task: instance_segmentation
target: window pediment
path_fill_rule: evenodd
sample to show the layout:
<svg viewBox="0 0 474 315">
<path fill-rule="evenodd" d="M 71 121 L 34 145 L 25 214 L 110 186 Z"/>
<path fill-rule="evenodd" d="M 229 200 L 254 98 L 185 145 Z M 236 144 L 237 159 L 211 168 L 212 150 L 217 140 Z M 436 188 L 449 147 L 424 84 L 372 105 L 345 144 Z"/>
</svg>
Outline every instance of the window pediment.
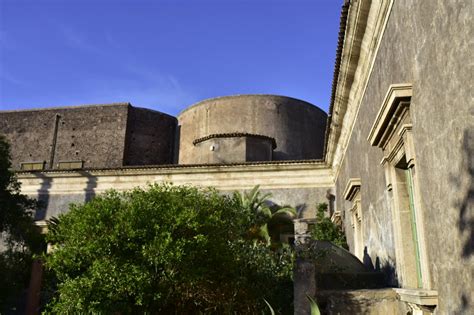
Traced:
<svg viewBox="0 0 474 315">
<path fill-rule="evenodd" d="M 381 148 L 385 147 L 392 134 L 394 133 L 403 116 L 409 108 L 409 103 L 412 93 L 412 85 L 406 83 L 404 84 L 394 84 L 390 86 L 383 101 L 380 109 L 377 115 L 369 133 L 368 140 L 372 146 L 377 146 Z"/>
<path fill-rule="evenodd" d="M 345 200 L 352 201 L 354 200 L 357 194 L 360 190 L 361 183 L 361 179 L 359 178 L 350 178 L 347 184 L 343 195 Z"/>
</svg>

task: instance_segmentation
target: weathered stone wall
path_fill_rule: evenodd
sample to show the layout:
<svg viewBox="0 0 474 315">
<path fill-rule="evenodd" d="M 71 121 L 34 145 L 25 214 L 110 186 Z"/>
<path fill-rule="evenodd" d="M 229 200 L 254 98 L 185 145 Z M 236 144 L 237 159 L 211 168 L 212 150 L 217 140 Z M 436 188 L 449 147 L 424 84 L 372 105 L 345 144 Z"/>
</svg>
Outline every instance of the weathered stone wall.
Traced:
<svg viewBox="0 0 474 315">
<path fill-rule="evenodd" d="M 410 314 L 410 310 L 406 304 L 398 300 L 396 292 L 392 289 L 374 289 L 370 290 L 359 290 L 337 291 L 321 291 L 317 292 L 316 297 L 322 313 L 327 315 L 350 314 L 379 315 L 380 314 L 395 315 Z"/>
<path fill-rule="evenodd" d="M 180 127 L 179 142 L 179 164 L 194 164 L 198 156 L 193 144 L 194 140 L 214 134 L 235 133 L 249 133 L 271 137 L 276 140 L 276 148 L 273 154 L 273 160 L 310 159 L 322 158 L 324 136 L 327 114 L 320 109 L 306 102 L 286 97 L 269 95 L 239 95 L 217 98 L 203 101 L 183 111 L 178 118 Z"/>
<path fill-rule="evenodd" d="M 4 133 L 11 144 L 12 162 L 14 169 L 20 169 L 21 162 L 35 162 L 44 161 L 47 169 L 58 169 L 58 162 L 73 161 L 83 161 L 83 168 L 114 168 L 126 165 L 141 165 L 164 164 L 172 163 L 172 154 L 175 130 L 177 122 L 176 118 L 156 111 L 132 107 L 129 103 L 118 104 L 52 108 L 33 110 L 9 111 L 0 112 L 0 133 Z"/>
<path fill-rule="evenodd" d="M 22 162 L 45 161 L 47 169 L 56 168 L 59 161 L 75 161 L 80 160 L 84 161 L 84 167 L 90 168 L 99 167 L 119 167 L 123 165 L 124 143 L 127 119 L 127 112 L 128 104 L 114 104 L 112 105 L 105 105 L 55 108 L 32 110 L 0 112 L 0 133 L 4 133 L 11 144 L 12 165 L 15 169 L 19 169 Z M 54 149 L 53 164 L 50 163 L 53 149 Z M 56 128 L 56 141 L 54 141 L 55 135 Z"/>
<path fill-rule="evenodd" d="M 173 161 L 173 150 L 175 131 L 176 133 L 177 118 L 160 112 L 147 109 L 132 107 L 130 106 L 128 112 L 125 152 L 124 155 L 124 165 L 148 165 L 171 164 Z"/>
<path fill-rule="evenodd" d="M 474 156 L 474 109 L 472 103 L 472 70 L 468 65 L 473 47 L 472 32 L 472 1 L 421 1 L 395 1 L 380 46 L 351 137 L 336 184 L 337 208 L 345 211 L 345 223 L 349 244 L 353 245 L 349 210 L 351 205 L 343 199 L 342 193 L 349 178 L 361 177 L 360 191 L 363 219 L 364 240 L 368 256 L 374 265 L 378 262 L 392 277 L 392 284 L 396 284 L 397 277 L 394 273 L 395 254 L 390 203 L 381 164 L 382 150 L 369 144 L 367 137 L 389 85 L 399 83 L 413 83 L 413 88 L 410 109 L 412 119 L 417 172 L 426 241 L 432 284 L 439 294 L 439 304 L 437 310 L 439 314 L 463 313 L 474 308 L 473 286 L 474 262 L 473 164 Z"/>
</svg>

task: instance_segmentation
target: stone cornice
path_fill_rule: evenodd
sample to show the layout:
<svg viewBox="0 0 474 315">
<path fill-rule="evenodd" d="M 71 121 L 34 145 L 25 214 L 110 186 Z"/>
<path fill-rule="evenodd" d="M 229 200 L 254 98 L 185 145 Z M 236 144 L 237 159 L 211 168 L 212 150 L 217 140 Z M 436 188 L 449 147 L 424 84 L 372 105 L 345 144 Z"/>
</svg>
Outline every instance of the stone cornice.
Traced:
<svg viewBox="0 0 474 315">
<path fill-rule="evenodd" d="M 405 98 L 411 97 L 412 93 L 412 85 L 408 83 L 403 84 L 394 84 L 390 86 L 383 101 L 379 111 L 372 126 L 367 139 L 372 146 L 378 146 L 382 145 L 381 140 L 386 129 L 392 119 L 392 114 L 396 109 L 399 104 L 399 100 Z"/>
<path fill-rule="evenodd" d="M 53 194 L 68 194 L 81 193 L 93 186 L 95 192 L 103 192 L 110 189 L 127 190 L 139 186 L 143 187 L 151 183 L 169 182 L 179 185 L 211 186 L 221 190 L 233 190 L 250 189 L 258 184 L 263 189 L 325 188 L 333 186 L 332 171 L 322 163 L 317 164 L 313 163 L 300 164 L 274 165 L 244 165 L 230 167 L 226 166 L 189 167 L 185 168 L 132 168 L 101 170 L 80 170 L 65 172 L 25 172 L 16 174 L 22 185 L 22 192 L 26 194 L 48 193 Z"/>
<path fill-rule="evenodd" d="M 395 291 L 398 295 L 401 301 L 415 304 L 421 306 L 434 306 L 438 305 L 438 292 L 434 290 L 418 289 L 395 288 Z"/>
<path fill-rule="evenodd" d="M 368 83 L 379 45 L 389 17 L 393 0 L 383 1 L 376 1 L 363 0 L 352 2 L 349 10 L 341 62 L 333 106 L 331 113 L 331 123 L 329 127 L 325 160 L 332 168 L 336 178 L 345 154 L 365 91 Z"/>
<path fill-rule="evenodd" d="M 272 149 L 276 149 L 277 146 L 276 141 L 273 137 L 258 134 L 246 133 L 238 132 L 234 132 L 232 133 L 228 133 L 212 134 L 196 139 L 193 141 L 193 145 L 212 139 L 217 138 L 226 138 L 241 137 L 245 137 L 261 139 L 267 140 L 271 142 L 272 144 Z"/>
<path fill-rule="evenodd" d="M 118 168 L 106 168 L 73 170 L 63 169 L 59 169 L 39 171 L 16 171 L 15 173 L 18 178 L 34 178 L 40 176 L 44 177 L 51 176 L 83 176 L 83 174 L 101 175 L 114 174 L 161 174 L 202 173 L 230 171 L 236 172 L 259 171 L 293 170 L 310 169 L 326 169 L 327 165 L 322 160 L 299 160 L 297 161 L 289 160 L 287 161 L 276 161 L 254 162 L 227 164 L 176 164 L 166 165 L 144 166 L 126 166 Z"/>
</svg>

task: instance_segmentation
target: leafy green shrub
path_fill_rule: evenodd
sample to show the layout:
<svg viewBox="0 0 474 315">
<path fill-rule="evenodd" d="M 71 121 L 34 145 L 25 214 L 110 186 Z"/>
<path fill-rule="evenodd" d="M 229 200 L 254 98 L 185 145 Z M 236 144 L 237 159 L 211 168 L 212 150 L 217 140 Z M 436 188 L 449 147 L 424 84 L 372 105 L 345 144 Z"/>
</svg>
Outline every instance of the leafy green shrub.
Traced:
<svg viewBox="0 0 474 315">
<path fill-rule="evenodd" d="M 215 190 L 171 185 L 152 185 L 145 190 L 138 188 L 128 192 L 120 193 L 112 191 L 100 196 L 83 205 L 72 205 L 69 212 L 60 216 L 47 235 L 47 240 L 55 246 L 55 250 L 45 257 L 47 268 L 55 274 L 58 283 L 56 295 L 48 307 L 53 313 L 67 313 L 88 312 L 129 314 L 136 313 L 192 314 L 201 313 L 258 313 L 265 308 L 264 298 L 284 312 L 281 307 L 291 305 L 293 256 L 291 250 L 286 248 L 276 251 L 246 239 L 245 235 L 256 220 L 254 214 L 242 208 L 236 198 L 218 194 Z"/>
<path fill-rule="evenodd" d="M 348 247 L 345 235 L 341 228 L 332 222 L 329 217 L 326 216 L 328 206 L 325 202 L 317 205 L 316 221 L 314 227 L 311 232 L 312 238 L 316 240 L 326 241 L 330 241 L 336 245 L 348 249 Z"/>
</svg>

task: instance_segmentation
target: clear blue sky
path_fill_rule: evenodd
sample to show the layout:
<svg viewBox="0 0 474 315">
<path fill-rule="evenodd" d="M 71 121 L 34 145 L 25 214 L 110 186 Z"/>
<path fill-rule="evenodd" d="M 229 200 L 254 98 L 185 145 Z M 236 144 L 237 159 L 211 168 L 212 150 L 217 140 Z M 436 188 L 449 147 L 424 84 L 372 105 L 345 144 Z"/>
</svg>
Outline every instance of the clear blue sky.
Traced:
<svg viewBox="0 0 474 315">
<path fill-rule="evenodd" d="M 131 102 L 134 106 L 151 108 L 175 115 L 191 104 L 210 97 L 249 93 L 286 95 L 308 101 L 327 111 L 329 103 L 337 40 L 341 0 L 168 0 L 127 0 L 63 0 L 0 0 L 0 110 L 118 102 Z"/>
</svg>

